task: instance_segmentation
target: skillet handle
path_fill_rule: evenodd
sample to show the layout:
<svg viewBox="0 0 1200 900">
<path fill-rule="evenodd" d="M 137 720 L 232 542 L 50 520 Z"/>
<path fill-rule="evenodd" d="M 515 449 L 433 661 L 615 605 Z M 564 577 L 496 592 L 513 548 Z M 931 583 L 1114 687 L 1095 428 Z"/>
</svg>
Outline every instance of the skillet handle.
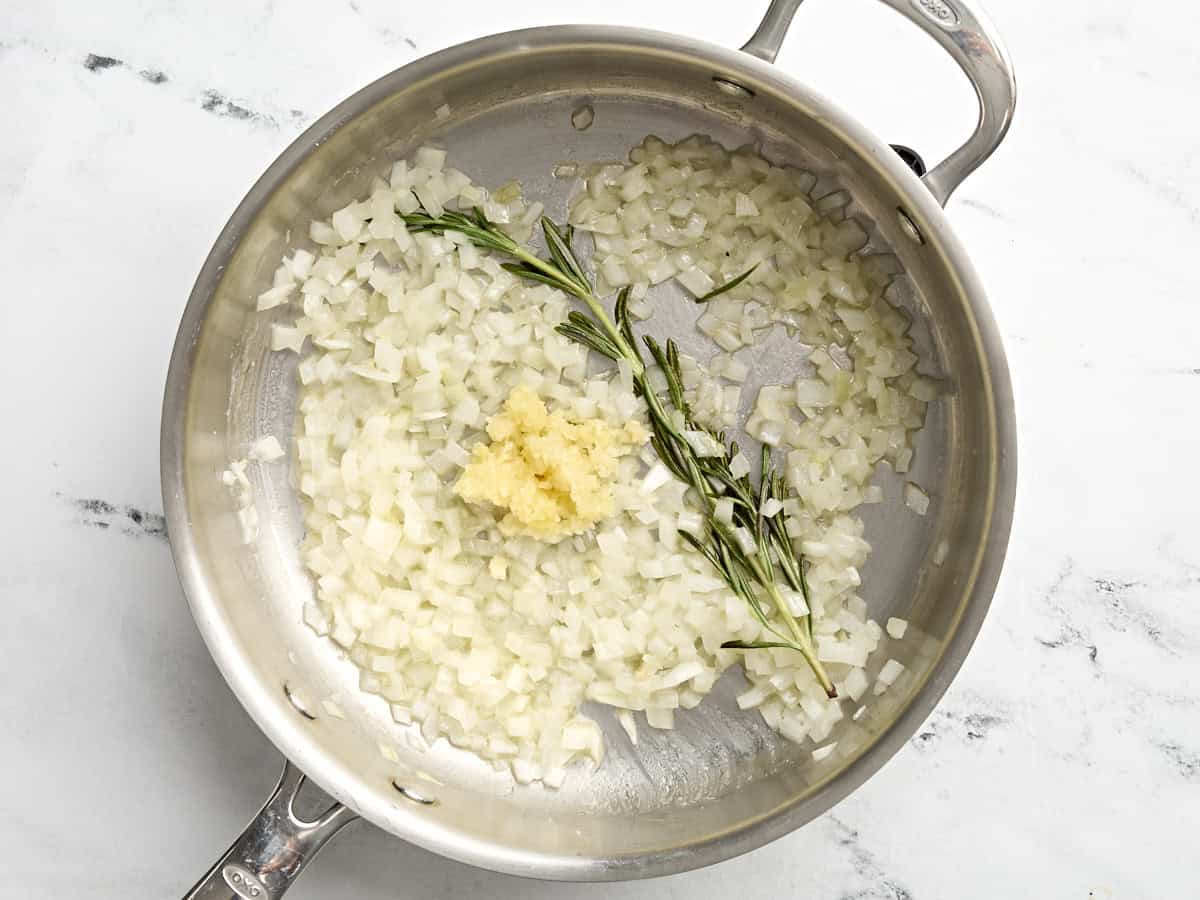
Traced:
<svg viewBox="0 0 1200 900">
<path fill-rule="evenodd" d="M 980 114 L 974 131 L 966 142 L 926 174 L 922 179 L 941 206 L 961 182 L 994 152 L 1006 134 L 1015 108 L 1016 88 L 1012 62 L 994 28 L 973 0 L 880 0 L 885 4 L 905 16 L 938 42 L 955 60 L 971 82 L 980 105 Z M 773 0 L 754 36 L 740 49 L 769 62 L 774 61 L 793 17 L 802 0 Z"/>
<path fill-rule="evenodd" d="M 293 809 L 296 797 L 305 780 L 304 774 L 289 762 L 285 762 L 283 773 L 271 796 L 232 846 L 185 896 L 183 900 L 278 900 L 325 843 L 357 816 L 350 810 L 336 801 L 314 821 L 301 820 Z"/>
</svg>

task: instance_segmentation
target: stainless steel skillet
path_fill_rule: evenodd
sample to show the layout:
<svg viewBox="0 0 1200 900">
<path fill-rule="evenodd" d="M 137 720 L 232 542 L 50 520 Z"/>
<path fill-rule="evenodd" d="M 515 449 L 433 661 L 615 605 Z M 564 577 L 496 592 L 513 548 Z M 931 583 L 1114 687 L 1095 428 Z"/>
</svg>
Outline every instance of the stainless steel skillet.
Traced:
<svg viewBox="0 0 1200 900">
<path fill-rule="evenodd" d="M 170 363 L 162 423 L 162 484 L 172 549 L 193 614 L 218 666 L 253 719 L 289 760 L 278 789 L 237 842 L 188 896 L 278 898 L 323 843 L 356 815 L 437 853 L 498 871 L 549 879 L 613 880 L 665 874 L 706 865 L 752 849 L 818 816 L 863 782 L 909 738 L 951 682 L 981 624 L 1000 572 L 1011 520 L 1016 468 L 1012 398 L 1006 362 L 981 286 L 940 208 L 958 184 L 995 149 L 1008 127 L 1015 96 L 1011 66 L 990 26 L 967 0 L 884 0 L 947 48 L 972 81 L 982 107 L 977 129 L 960 149 L 919 179 L 885 143 L 829 102 L 770 66 L 800 0 L 776 0 L 743 53 L 668 34 L 625 28 L 559 26 L 497 35 L 439 52 L 388 75 L 343 102 L 292 144 L 254 186 L 217 239 L 188 301 Z M 892 298 L 910 311 L 927 371 L 945 378 L 948 393 L 932 406 L 911 475 L 935 498 L 928 517 L 916 518 L 900 502 L 900 479 L 883 476 L 887 501 L 866 514 L 867 536 L 877 548 L 863 576 L 873 616 L 908 618 L 911 633 L 886 651 L 907 665 L 905 675 L 858 720 L 846 719 L 835 733 L 838 751 L 819 763 L 733 706 L 734 672 L 672 732 L 649 732 L 635 749 L 602 713 L 610 753 L 598 773 L 575 773 L 559 792 L 513 786 L 482 763 L 453 749 L 411 747 L 378 699 L 357 691 L 357 670 L 301 624 L 300 609 L 312 591 L 297 554 L 302 523 L 287 464 L 253 471 L 261 534 L 245 547 L 219 474 L 258 435 L 290 435 L 296 398 L 294 361 L 269 352 L 269 322 L 252 308 L 284 249 L 309 223 L 363 193 L 373 176 L 426 141 L 445 145 L 455 165 L 492 188 L 515 177 L 559 219 L 572 186 L 550 176 L 559 161 L 619 158 L 651 132 L 670 141 L 701 132 L 731 147 L 753 141 L 772 160 L 797 164 L 820 174 L 817 194 L 844 187 L 854 197 L 849 212 L 871 225 L 871 250 L 896 254 L 906 273 L 892 287 Z M 325 814 L 307 822 L 291 808 L 304 773 L 336 800 Z M 762 382 L 785 380 L 801 353 L 783 342 L 764 351 L 755 375 Z M 687 338 L 692 322 L 666 292 L 651 327 Z M 573 128 L 572 113 L 584 103 L 594 110 L 593 126 Z"/>
</svg>

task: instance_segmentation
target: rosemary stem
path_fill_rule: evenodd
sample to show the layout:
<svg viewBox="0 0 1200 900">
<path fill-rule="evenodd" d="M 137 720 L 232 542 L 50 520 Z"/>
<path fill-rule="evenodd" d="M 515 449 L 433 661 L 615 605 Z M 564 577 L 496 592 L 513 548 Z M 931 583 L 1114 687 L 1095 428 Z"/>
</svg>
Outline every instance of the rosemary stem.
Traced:
<svg viewBox="0 0 1200 900">
<path fill-rule="evenodd" d="M 830 698 L 836 697 L 837 693 L 822 663 L 817 659 L 814 645 L 807 630 L 801 626 L 780 594 L 778 588 L 773 579 L 762 582 L 764 587 L 794 638 L 797 646 L 811 668 L 822 688 Z M 811 622 L 811 610 L 808 617 Z"/>
<path fill-rule="evenodd" d="M 623 335 L 618 330 L 599 301 L 592 292 L 564 285 L 564 289 L 586 303 L 592 313 L 607 334 L 631 365 L 634 376 L 640 376 L 644 371 L 645 367 L 635 350 L 629 346 Z M 515 257 L 553 278 L 559 279 L 562 273 L 556 266 L 543 260 L 520 245 L 515 245 L 515 249 L 509 252 Z"/>
<path fill-rule="evenodd" d="M 815 649 L 809 629 L 801 626 L 780 593 L 775 580 L 774 566 L 769 557 L 764 558 L 759 552 L 747 556 L 753 576 L 766 592 L 792 635 L 797 647 L 808 663 L 822 688 L 830 698 L 835 697 L 837 693 L 822 663 L 817 659 Z M 706 515 L 711 519 L 715 508 L 714 490 L 689 457 L 687 461 L 688 480 L 704 506 Z M 659 396 L 641 375 L 639 380 L 651 419 L 661 423 L 675 432 Z M 713 521 L 712 526 L 720 531 L 727 543 L 736 544 L 736 539 L 726 526 Z M 792 573 L 784 563 L 779 563 L 790 583 Z M 806 619 L 811 624 L 811 609 Z M 802 580 L 802 569 L 797 577 Z M 808 601 L 806 589 L 803 594 Z"/>
</svg>

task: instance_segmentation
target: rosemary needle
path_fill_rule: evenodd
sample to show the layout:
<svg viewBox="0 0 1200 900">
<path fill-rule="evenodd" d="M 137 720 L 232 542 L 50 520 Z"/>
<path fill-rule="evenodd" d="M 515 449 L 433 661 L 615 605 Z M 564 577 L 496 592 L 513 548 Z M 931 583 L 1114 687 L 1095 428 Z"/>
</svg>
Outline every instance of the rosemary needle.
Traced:
<svg viewBox="0 0 1200 900">
<path fill-rule="evenodd" d="M 755 263 L 749 269 L 701 296 L 693 298 L 695 303 L 704 303 L 722 294 L 735 288 L 749 277 L 758 267 L 760 263 Z"/>
</svg>

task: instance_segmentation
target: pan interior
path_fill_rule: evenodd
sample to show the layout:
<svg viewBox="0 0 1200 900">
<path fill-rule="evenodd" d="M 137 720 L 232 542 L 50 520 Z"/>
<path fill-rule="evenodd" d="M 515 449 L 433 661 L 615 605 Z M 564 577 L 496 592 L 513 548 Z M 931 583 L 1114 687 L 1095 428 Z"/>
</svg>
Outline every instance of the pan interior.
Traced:
<svg viewBox="0 0 1200 900">
<path fill-rule="evenodd" d="M 189 529 L 181 563 L 201 628 L 233 687 L 269 736 L 323 786 L 382 826 L 447 855 L 520 874 L 581 878 L 625 877 L 681 870 L 747 849 L 823 811 L 865 777 L 907 736 L 891 726 L 922 693 L 935 699 L 949 679 L 940 666 L 977 589 L 978 565 L 989 540 L 998 451 L 986 358 L 965 292 L 939 239 L 939 222 L 908 208 L 927 238 L 920 245 L 900 231 L 895 210 L 918 184 L 848 134 L 816 96 L 784 92 L 758 68 L 738 72 L 730 56 L 653 41 L 546 41 L 422 62 L 372 86 L 328 116 L 284 155 L 243 206 L 214 251 L 226 265 L 195 329 L 182 432 L 182 498 Z M 853 722 L 854 704 L 833 736 L 837 752 L 819 763 L 733 703 L 742 678 L 731 670 L 699 708 L 678 714 L 673 732 L 641 727 L 639 745 L 633 748 L 607 708 L 590 709 L 606 733 L 607 757 L 599 771 L 573 770 L 560 791 L 518 786 L 469 754 L 441 744 L 422 750 L 390 717 L 385 701 L 357 690 L 358 669 L 301 623 L 301 608 L 313 593 L 297 553 L 303 527 L 290 464 L 251 467 L 261 534 L 245 548 L 219 473 L 257 437 L 273 433 L 286 445 L 294 427 L 296 355 L 269 352 L 270 324 L 288 313 L 255 314 L 253 305 L 286 248 L 307 234 L 308 224 L 368 191 L 371 178 L 428 141 L 449 149 L 449 163 L 491 189 L 515 178 L 560 221 L 576 182 L 552 177 L 556 163 L 622 158 L 649 133 L 674 142 L 698 132 L 732 148 L 754 142 L 771 161 L 805 166 L 822 177 L 815 194 L 845 186 L 854 196 L 853 214 L 872 224 L 871 249 L 896 252 L 907 271 L 892 287 L 892 299 L 912 311 L 922 371 L 945 378 L 947 394 L 931 405 L 910 476 L 935 498 L 927 518 L 917 517 L 903 506 L 903 478 L 882 469 L 885 503 L 862 510 L 874 552 L 864 572 L 864 596 L 878 622 L 894 614 L 910 620 L 909 635 L 873 656 L 871 675 L 890 655 L 907 666 L 903 678 Z M 672 285 L 653 294 L 660 311 L 645 325 L 651 333 L 679 337 L 686 352 L 712 352 L 691 325 L 697 312 Z M 802 360 L 803 350 L 774 333 L 757 383 L 791 382 Z M 586 103 L 595 115 L 590 128 L 574 128 L 571 114 Z M 732 92 L 713 77 L 736 80 L 754 93 Z M 932 558 L 942 539 L 950 549 L 940 566 Z M 398 762 L 383 757 L 381 743 L 393 749 Z M 444 103 L 452 109 L 448 119 L 433 114 Z"/>
</svg>

